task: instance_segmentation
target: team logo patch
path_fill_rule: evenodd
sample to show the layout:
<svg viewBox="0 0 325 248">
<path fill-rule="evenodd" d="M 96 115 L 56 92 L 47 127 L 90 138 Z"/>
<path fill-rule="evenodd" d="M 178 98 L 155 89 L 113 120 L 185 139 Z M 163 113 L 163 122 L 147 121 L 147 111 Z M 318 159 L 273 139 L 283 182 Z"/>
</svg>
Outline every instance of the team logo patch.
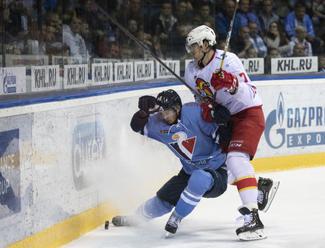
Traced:
<svg viewBox="0 0 325 248">
<path fill-rule="evenodd" d="M 209 97 L 209 98 L 213 97 L 213 94 L 210 88 L 210 84 L 202 79 L 201 78 L 197 78 L 195 82 L 196 84 L 196 88 L 198 92 L 199 92 L 201 96 L 205 97 Z"/>
<path fill-rule="evenodd" d="M 189 160 L 191 160 L 194 152 L 196 141 L 196 136 L 188 138 L 186 133 L 184 132 L 176 132 L 172 137 L 173 140 L 175 140 L 175 142 L 170 142 L 169 144 L 174 150 L 176 152 L 181 156 L 186 159 Z"/>
</svg>

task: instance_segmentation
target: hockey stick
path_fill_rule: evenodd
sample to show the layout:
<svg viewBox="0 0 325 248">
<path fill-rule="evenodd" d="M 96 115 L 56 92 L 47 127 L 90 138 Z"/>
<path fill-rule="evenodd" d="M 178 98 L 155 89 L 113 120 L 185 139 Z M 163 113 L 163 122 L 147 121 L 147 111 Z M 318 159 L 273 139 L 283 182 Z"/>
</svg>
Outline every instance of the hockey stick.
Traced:
<svg viewBox="0 0 325 248">
<path fill-rule="evenodd" d="M 98 5 L 98 10 L 100 10 L 101 14 L 102 14 L 106 17 L 115 25 L 127 36 L 132 40 L 139 46 L 145 50 L 145 51 L 149 52 L 151 56 L 155 59 L 163 66 L 175 77 L 183 84 L 195 95 L 201 99 L 203 99 L 203 97 L 196 91 L 189 86 L 185 81 L 185 80 L 178 75 L 167 66 L 158 56 L 154 54 L 152 50 L 145 44 L 132 34 L 124 27 L 117 21 L 113 18 L 100 7 Z"/>
<path fill-rule="evenodd" d="M 236 2 L 234 12 L 230 23 L 229 30 L 227 34 L 225 47 L 224 49 L 224 53 L 223 53 L 220 65 L 219 71 L 221 71 L 223 67 L 226 54 L 228 50 L 230 42 L 232 32 L 233 28 L 233 26 L 236 14 L 238 6 L 239 0 L 236 0 Z"/>
</svg>

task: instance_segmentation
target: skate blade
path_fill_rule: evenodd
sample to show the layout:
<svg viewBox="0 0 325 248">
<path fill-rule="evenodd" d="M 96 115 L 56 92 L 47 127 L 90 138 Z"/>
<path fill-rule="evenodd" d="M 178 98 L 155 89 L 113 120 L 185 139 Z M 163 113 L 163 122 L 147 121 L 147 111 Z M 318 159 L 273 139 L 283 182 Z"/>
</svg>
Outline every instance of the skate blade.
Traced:
<svg viewBox="0 0 325 248">
<path fill-rule="evenodd" d="M 280 182 L 278 181 L 274 182 L 273 183 L 273 184 L 269 194 L 269 198 L 267 203 L 265 207 L 262 211 L 266 213 L 270 207 L 276 194 L 280 184 Z"/>
<path fill-rule="evenodd" d="M 243 241 L 250 241 L 266 239 L 268 237 L 264 234 L 263 230 L 255 230 L 257 231 L 250 232 L 246 232 L 238 234 L 239 239 Z"/>
<path fill-rule="evenodd" d="M 168 239 L 172 238 L 176 235 L 169 232 L 165 232 L 164 238 L 167 239 Z"/>
</svg>

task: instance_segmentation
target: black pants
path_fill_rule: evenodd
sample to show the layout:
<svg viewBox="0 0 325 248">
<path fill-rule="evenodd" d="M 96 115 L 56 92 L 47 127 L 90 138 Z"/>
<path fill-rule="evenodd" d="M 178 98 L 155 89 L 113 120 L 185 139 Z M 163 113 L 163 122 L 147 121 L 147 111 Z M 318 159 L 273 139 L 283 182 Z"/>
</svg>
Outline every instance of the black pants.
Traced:
<svg viewBox="0 0 325 248">
<path fill-rule="evenodd" d="M 184 170 L 182 169 L 177 176 L 174 176 L 170 179 L 160 188 L 156 194 L 158 198 L 171 204 L 175 206 L 185 188 L 187 187 L 188 181 L 191 175 L 186 174 Z M 227 188 L 227 171 L 221 167 L 217 170 L 207 169 L 204 170 L 212 174 L 214 180 L 214 184 L 210 190 L 203 195 L 203 197 L 208 198 L 215 198 L 219 196 L 225 192 Z"/>
</svg>

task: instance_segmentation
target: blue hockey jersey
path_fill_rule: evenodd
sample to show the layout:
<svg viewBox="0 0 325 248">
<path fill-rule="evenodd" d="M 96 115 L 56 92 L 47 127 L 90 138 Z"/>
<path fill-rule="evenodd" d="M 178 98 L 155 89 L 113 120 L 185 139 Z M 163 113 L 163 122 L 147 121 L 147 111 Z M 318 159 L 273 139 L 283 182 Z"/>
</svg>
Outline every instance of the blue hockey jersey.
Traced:
<svg viewBox="0 0 325 248">
<path fill-rule="evenodd" d="M 193 170 L 210 168 L 215 170 L 216 169 L 223 165 L 226 159 L 226 154 L 222 153 L 219 145 L 215 143 L 215 136 L 218 126 L 214 123 L 209 123 L 204 121 L 201 116 L 201 107 L 196 103 L 187 103 L 182 106 L 181 116 L 176 124 L 170 125 L 164 122 L 159 113 L 152 114 L 149 118 L 144 130 L 144 135 L 156 140 L 167 145 L 172 152 L 180 159 L 184 170 L 187 174 L 191 174 Z"/>
</svg>

